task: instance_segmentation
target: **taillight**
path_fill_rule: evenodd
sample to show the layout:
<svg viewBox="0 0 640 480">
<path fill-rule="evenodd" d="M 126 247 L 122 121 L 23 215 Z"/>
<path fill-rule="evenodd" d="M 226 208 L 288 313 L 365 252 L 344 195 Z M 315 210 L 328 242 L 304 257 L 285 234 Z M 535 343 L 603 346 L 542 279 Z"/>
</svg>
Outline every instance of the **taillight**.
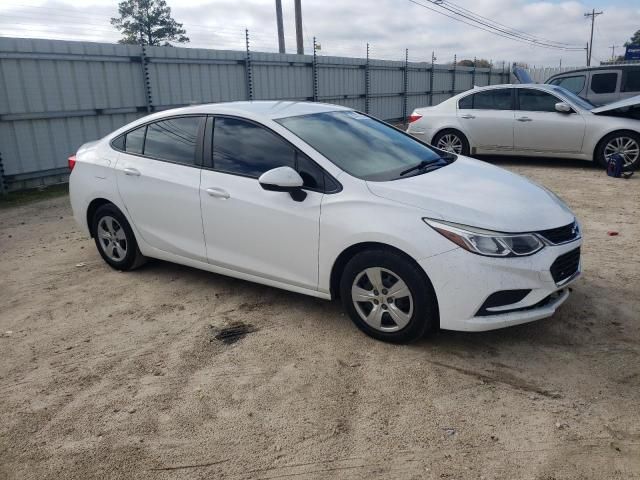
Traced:
<svg viewBox="0 0 640 480">
<path fill-rule="evenodd" d="M 414 113 L 413 113 L 408 117 L 409 123 L 412 123 L 422 118 L 422 115 Z"/>
<path fill-rule="evenodd" d="M 73 155 L 69 157 L 68 158 L 68 166 L 70 170 L 71 172 L 75 166 L 76 162 L 76 157 L 77 156 Z"/>
</svg>

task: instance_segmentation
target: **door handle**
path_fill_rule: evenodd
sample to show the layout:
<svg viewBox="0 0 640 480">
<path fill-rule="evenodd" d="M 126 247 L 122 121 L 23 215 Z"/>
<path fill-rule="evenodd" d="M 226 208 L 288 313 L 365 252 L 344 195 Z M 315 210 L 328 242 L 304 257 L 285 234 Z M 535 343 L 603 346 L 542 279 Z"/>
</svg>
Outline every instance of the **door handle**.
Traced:
<svg viewBox="0 0 640 480">
<path fill-rule="evenodd" d="M 464 114 L 466 115 L 462 115 L 461 118 L 466 119 L 474 119 L 475 117 L 474 115 L 468 114 Z"/>
<path fill-rule="evenodd" d="M 134 176 L 139 176 L 142 174 L 137 169 L 128 167 L 126 168 L 124 168 L 123 171 L 125 175 Z"/>
<path fill-rule="evenodd" d="M 205 190 L 208 195 L 215 198 L 226 199 L 230 198 L 230 196 L 228 192 L 221 188 L 211 187 Z"/>
<path fill-rule="evenodd" d="M 524 122 L 528 122 L 532 121 L 532 119 L 528 117 L 521 117 L 517 118 L 517 121 Z"/>
</svg>

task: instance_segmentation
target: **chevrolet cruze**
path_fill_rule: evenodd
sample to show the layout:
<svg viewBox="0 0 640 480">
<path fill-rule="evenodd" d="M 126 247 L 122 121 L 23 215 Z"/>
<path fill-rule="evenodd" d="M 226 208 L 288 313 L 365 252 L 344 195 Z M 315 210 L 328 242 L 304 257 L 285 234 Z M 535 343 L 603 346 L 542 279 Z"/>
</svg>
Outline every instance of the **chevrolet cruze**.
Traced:
<svg viewBox="0 0 640 480">
<path fill-rule="evenodd" d="M 341 106 L 314 103 L 281 101 L 277 102 L 240 102 L 194 106 L 161 112 L 140 119 L 95 142 L 84 144 L 70 160 L 70 196 L 76 222 L 92 237 L 103 260 L 117 270 L 129 270 L 142 265 L 147 257 L 160 259 L 326 299 L 339 298 L 358 328 L 378 339 L 396 342 L 413 341 L 435 328 L 470 331 L 489 330 L 548 317 L 569 297 L 569 286 L 580 274 L 581 229 L 573 213 L 555 194 L 522 177 L 486 163 L 434 148 L 372 117 Z"/>
</svg>

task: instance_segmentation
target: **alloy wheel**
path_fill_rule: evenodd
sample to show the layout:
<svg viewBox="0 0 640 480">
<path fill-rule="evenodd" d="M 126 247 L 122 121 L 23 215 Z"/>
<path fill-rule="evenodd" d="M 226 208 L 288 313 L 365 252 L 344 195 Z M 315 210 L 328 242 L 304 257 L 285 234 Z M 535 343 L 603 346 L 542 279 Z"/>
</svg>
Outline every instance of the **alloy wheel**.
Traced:
<svg viewBox="0 0 640 480">
<path fill-rule="evenodd" d="M 370 267 L 360 272 L 354 279 L 351 290 L 351 296 L 353 304 L 360 318 L 374 329 L 385 332 L 397 332 L 406 326 L 412 318 L 414 307 L 413 297 L 406 283 L 396 274 L 390 270 L 379 267 Z"/>
<path fill-rule="evenodd" d="M 437 143 L 436 147 L 442 150 L 458 154 L 462 154 L 463 145 L 462 140 L 456 135 L 451 133 L 447 133 L 440 138 Z"/>
<path fill-rule="evenodd" d="M 604 155 L 607 162 L 612 154 L 618 153 L 622 155 L 624 160 L 624 166 L 626 167 L 630 166 L 636 162 L 640 155 L 640 147 L 637 141 L 631 137 L 623 136 L 619 136 L 611 139 L 606 145 L 604 149 Z"/>
<path fill-rule="evenodd" d="M 113 216 L 104 216 L 100 218 L 97 227 L 97 234 L 100 246 L 103 251 L 108 258 L 116 262 L 120 262 L 126 257 L 128 244 L 124 230 L 118 221 Z"/>
</svg>

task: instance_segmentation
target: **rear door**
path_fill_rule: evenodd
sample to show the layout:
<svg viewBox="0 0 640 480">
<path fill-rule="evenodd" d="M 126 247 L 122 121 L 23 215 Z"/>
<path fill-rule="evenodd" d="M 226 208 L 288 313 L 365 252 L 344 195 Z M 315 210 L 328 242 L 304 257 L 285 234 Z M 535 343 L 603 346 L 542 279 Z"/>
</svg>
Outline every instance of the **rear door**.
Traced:
<svg viewBox="0 0 640 480">
<path fill-rule="evenodd" d="M 202 261 L 206 260 L 199 196 L 201 147 L 205 116 L 181 116 L 151 123 L 129 132 L 122 138 L 121 153 L 116 166 L 118 189 L 126 209 L 138 232 L 147 244 L 165 252 Z"/>
<path fill-rule="evenodd" d="M 513 102 L 513 88 L 494 88 L 463 97 L 458 102 L 457 116 L 460 125 L 470 141 L 470 145 L 477 151 L 513 151 L 513 123 L 514 119 Z"/>
<path fill-rule="evenodd" d="M 277 134 L 261 125 L 244 119 L 222 116 L 208 119 L 204 164 L 200 195 L 208 261 L 212 264 L 244 273 L 315 290 L 318 283 L 318 256 L 320 209 L 325 183 L 324 172 L 319 166 Z M 306 199 L 295 201 L 289 193 L 263 190 L 257 179 L 265 171 L 281 166 L 289 166 L 298 170 L 305 183 Z"/>
<path fill-rule="evenodd" d="M 587 99 L 596 105 L 604 105 L 619 100 L 621 81 L 621 71 L 618 69 L 611 70 L 595 70 L 590 72 L 589 85 L 587 92 Z"/>
<path fill-rule="evenodd" d="M 517 88 L 517 109 L 515 113 L 514 140 L 514 149 L 516 154 L 531 155 L 537 153 L 551 154 L 558 153 L 576 153 L 581 151 L 585 129 L 585 120 L 579 112 L 567 113 L 560 113 L 555 110 L 555 104 L 565 101 L 543 90 L 524 88 Z"/>
</svg>

